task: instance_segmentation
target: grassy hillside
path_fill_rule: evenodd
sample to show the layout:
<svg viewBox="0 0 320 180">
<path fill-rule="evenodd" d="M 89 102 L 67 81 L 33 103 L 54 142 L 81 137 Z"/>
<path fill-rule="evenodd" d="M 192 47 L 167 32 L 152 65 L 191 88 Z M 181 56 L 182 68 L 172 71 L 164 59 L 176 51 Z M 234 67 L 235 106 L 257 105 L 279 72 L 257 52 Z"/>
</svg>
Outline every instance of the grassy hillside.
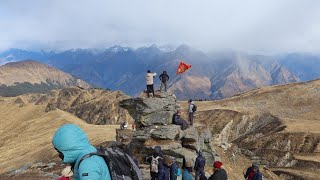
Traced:
<svg viewBox="0 0 320 180">
<path fill-rule="evenodd" d="M 233 144 L 232 148 L 227 151 L 223 151 L 222 158 L 225 154 L 230 154 L 229 158 L 240 151 L 253 161 L 259 162 L 267 167 L 284 179 L 317 179 L 320 174 L 318 170 L 320 166 L 320 113 L 319 109 L 320 105 L 320 80 L 310 81 L 310 82 L 266 87 L 249 91 L 227 99 L 218 101 L 208 101 L 196 102 L 198 109 L 195 122 L 204 124 L 210 128 L 214 138 L 215 147 L 219 150 L 219 146 L 224 142 Z M 239 169 L 232 168 L 233 164 L 226 164 L 226 167 L 233 173 L 242 174 Z M 181 102 L 182 107 L 187 107 L 187 102 Z M 242 155 L 237 155 L 239 163 Z"/>
<path fill-rule="evenodd" d="M 16 98 L 0 98 L 0 150 L 0 174 L 17 169 L 26 164 L 41 161 L 49 160 L 56 157 L 56 153 L 52 146 L 51 141 L 55 131 L 59 127 L 64 124 L 71 123 L 79 125 L 87 134 L 90 140 L 94 144 L 98 144 L 106 141 L 115 140 L 115 128 L 119 126 L 97 125 L 89 125 L 82 120 L 71 114 L 60 110 L 56 110 L 46 113 L 45 110 L 45 106 L 41 105 L 33 105 L 29 104 L 23 106 L 13 103 Z"/>
</svg>

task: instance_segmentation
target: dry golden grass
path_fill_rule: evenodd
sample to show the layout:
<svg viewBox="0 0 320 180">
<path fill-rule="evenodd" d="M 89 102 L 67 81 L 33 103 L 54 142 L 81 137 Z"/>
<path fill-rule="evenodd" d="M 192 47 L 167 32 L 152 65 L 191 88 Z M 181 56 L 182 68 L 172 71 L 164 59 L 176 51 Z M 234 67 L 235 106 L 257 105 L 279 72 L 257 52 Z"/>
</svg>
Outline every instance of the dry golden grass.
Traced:
<svg viewBox="0 0 320 180">
<path fill-rule="evenodd" d="M 311 164 L 317 165 L 320 161 L 319 150 L 320 152 L 320 145 L 317 138 L 320 133 L 320 80 L 311 81 L 311 82 L 301 83 L 297 83 L 267 87 L 259 89 L 251 90 L 233 97 L 227 99 L 216 101 L 207 101 L 195 102 L 198 107 L 198 115 L 195 121 L 210 122 L 212 125 L 214 121 L 218 124 L 226 121 L 226 119 L 235 119 L 231 116 L 231 112 L 225 111 L 225 114 L 219 116 L 213 112 L 220 110 L 230 110 L 238 112 L 251 118 L 264 113 L 268 113 L 279 118 L 287 128 L 277 133 L 290 134 L 294 135 L 299 134 L 306 134 L 314 137 L 316 147 L 312 150 L 316 153 L 302 154 L 297 152 L 293 155 L 297 160 Z M 315 171 L 310 167 L 285 167 L 287 168 L 278 167 L 270 170 L 282 172 L 298 177 L 306 177 L 306 179 L 319 179 L 319 171 Z M 237 179 L 241 174 L 239 170 L 250 165 L 250 161 L 246 161 L 246 157 L 239 157 L 238 162 L 234 165 L 229 159 L 224 157 L 226 155 L 217 148 L 218 154 L 222 157 L 222 161 L 225 162 L 225 167 L 230 175 L 230 179 Z M 185 100 L 179 103 L 184 110 L 189 106 Z M 307 148 L 309 140 L 304 144 Z M 208 119 L 200 119 L 204 117 Z M 226 156 L 230 158 L 230 154 Z"/>
<path fill-rule="evenodd" d="M 301 154 L 294 154 L 294 156 L 295 158 L 300 160 L 311 161 L 320 163 L 320 153 L 305 154 L 299 153 Z"/>
<path fill-rule="evenodd" d="M 275 169 L 271 168 L 271 170 L 274 170 L 284 172 L 287 174 L 288 174 L 298 177 L 303 177 L 303 179 L 310 180 L 319 180 L 319 174 L 317 174 L 312 170 L 301 169 L 287 168 L 279 168 Z M 287 179 L 286 177 L 285 179 Z"/>
<path fill-rule="evenodd" d="M 17 62 L 5 65 L 0 67 L 0 83 L 3 84 L 10 85 L 14 85 L 14 83 L 19 82 L 19 83 L 28 82 L 32 84 L 39 83 L 37 84 L 46 83 L 48 79 L 55 82 L 58 82 L 63 85 L 66 85 L 70 83 L 75 80 L 75 78 L 69 74 L 56 69 L 47 65 L 34 61 L 19 61 L 21 62 Z M 81 80 L 77 80 L 76 85 L 78 85 L 84 88 L 89 88 L 90 86 L 89 84 Z"/>
<path fill-rule="evenodd" d="M 293 132 L 297 133 L 301 132 L 316 133 L 320 133 L 320 121 L 314 120 L 299 119 L 295 119 L 283 118 L 284 122 L 286 125 L 287 126 L 284 132 Z"/>
<path fill-rule="evenodd" d="M 248 91 L 244 93 L 227 99 L 216 101 L 208 101 L 196 102 L 199 111 L 205 111 L 217 109 L 225 109 L 232 110 L 251 115 L 268 112 L 284 120 L 285 124 L 288 126 L 287 131 L 320 133 L 320 113 L 319 109 L 320 105 L 320 79 L 305 83 L 296 83 L 285 85 L 272 86 L 254 90 Z M 180 103 L 183 108 L 187 108 L 187 102 L 183 101 Z"/>
<path fill-rule="evenodd" d="M 0 174 L 6 172 L 16 169 L 26 164 L 44 160 L 48 160 L 57 154 L 52 147 L 51 140 L 57 128 L 64 124 L 70 123 L 79 125 L 87 134 L 92 144 L 98 144 L 106 141 L 115 140 L 116 133 L 115 130 L 119 125 L 91 125 L 86 123 L 73 115 L 63 111 L 59 110 L 52 111 L 48 113 L 44 112 L 45 107 L 40 105 L 37 106 L 29 104 L 21 107 L 18 105 L 12 103 L 12 98 L 3 99 L 0 103 Z"/>
</svg>

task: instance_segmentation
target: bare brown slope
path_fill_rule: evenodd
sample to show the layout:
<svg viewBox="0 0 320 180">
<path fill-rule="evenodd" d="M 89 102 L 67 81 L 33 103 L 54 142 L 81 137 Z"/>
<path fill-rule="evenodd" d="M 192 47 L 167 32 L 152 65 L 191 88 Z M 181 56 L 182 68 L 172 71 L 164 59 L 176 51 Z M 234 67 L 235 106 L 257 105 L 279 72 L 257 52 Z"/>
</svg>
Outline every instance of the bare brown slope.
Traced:
<svg viewBox="0 0 320 180">
<path fill-rule="evenodd" d="M 233 143 L 240 149 L 242 154 L 244 154 L 253 161 L 258 162 L 271 168 L 273 172 L 286 179 L 316 179 L 313 177 L 319 177 L 320 173 L 318 170 L 320 166 L 319 160 L 320 144 L 320 80 L 316 80 L 305 83 L 297 83 L 285 85 L 273 86 L 249 91 L 227 99 L 219 101 L 196 102 L 199 110 L 196 120 L 210 127 L 215 138 L 215 145 L 219 146 L 223 143 Z M 182 106 L 187 106 L 184 101 Z M 305 172 L 303 174 L 298 172 Z"/>
<path fill-rule="evenodd" d="M 319 112 L 320 102 L 320 80 L 317 80 L 304 83 L 295 83 L 286 85 L 282 85 L 266 87 L 260 89 L 252 90 L 224 100 L 218 101 L 200 103 L 207 109 L 226 108 L 242 112 L 260 112 L 258 113 L 269 112 L 278 117 L 284 118 L 301 119 L 320 120 Z"/>
<path fill-rule="evenodd" d="M 69 74 L 56 69 L 44 64 L 30 60 L 25 61 L 15 62 L 6 64 L 0 67 L 0 84 L 3 84 L 9 86 L 15 85 L 15 83 L 21 83 L 28 82 L 32 84 L 51 83 L 55 85 L 68 86 L 79 86 L 83 88 L 90 88 L 89 84 L 79 79 L 77 79 Z"/>
<path fill-rule="evenodd" d="M 93 124 L 116 124 L 121 123 L 127 121 L 132 123 L 133 120 L 126 110 L 122 108 L 118 105 L 120 101 L 130 98 L 130 97 L 119 91 L 114 91 L 98 89 L 91 89 L 87 90 L 75 87 L 63 88 L 65 89 L 53 90 L 47 94 L 33 94 L 23 95 L 19 97 L 23 99 L 27 103 L 38 105 L 46 105 L 45 111 L 49 112 L 53 110 L 58 109 L 69 112 L 84 120 L 88 123 Z"/>
<path fill-rule="evenodd" d="M 7 99 L 1 99 L 0 106 L 0 156 L 0 174 L 16 169 L 26 164 L 41 161 L 49 160 L 56 156 L 56 153 L 52 147 L 51 141 L 54 133 L 58 127 L 64 124 L 71 123 L 76 124 L 83 128 L 90 140 L 94 144 L 99 144 L 106 141 L 115 140 L 115 128 L 118 126 L 96 125 L 89 125 L 82 120 L 69 113 L 58 110 L 52 111 L 48 113 L 45 113 L 45 106 L 41 105 L 36 106 L 29 104 L 19 108 L 19 105 L 13 103 L 14 99 Z"/>
</svg>

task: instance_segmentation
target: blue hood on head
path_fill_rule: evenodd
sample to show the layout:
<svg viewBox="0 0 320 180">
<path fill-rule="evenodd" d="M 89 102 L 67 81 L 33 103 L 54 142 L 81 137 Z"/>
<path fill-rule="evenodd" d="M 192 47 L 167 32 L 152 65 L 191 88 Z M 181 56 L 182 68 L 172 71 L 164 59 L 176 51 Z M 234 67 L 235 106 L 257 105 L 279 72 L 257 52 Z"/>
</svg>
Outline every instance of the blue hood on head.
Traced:
<svg viewBox="0 0 320 180">
<path fill-rule="evenodd" d="M 76 162 L 79 156 L 83 155 L 83 151 L 93 148 L 90 143 L 86 135 L 83 130 L 79 127 L 73 124 L 68 124 L 61 126 L 56 132 L 52 141 L 53 146 L 61 152 L 63 153 L 64 157 L 63 162 L 66 163 L 71 163 Z"/>
</svg>

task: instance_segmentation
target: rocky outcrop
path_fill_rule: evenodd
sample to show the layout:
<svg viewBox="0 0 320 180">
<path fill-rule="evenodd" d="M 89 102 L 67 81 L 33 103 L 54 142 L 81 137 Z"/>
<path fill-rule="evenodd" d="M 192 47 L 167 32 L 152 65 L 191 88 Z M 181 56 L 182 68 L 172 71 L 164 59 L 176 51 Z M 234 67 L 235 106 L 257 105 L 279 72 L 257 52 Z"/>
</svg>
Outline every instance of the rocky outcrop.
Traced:
<svg viewBox="0 0 320 180">
<path fill-rule="evenodd" d="M 207 155 L 211 163 L 213 160 L 213 154 L 211 149 L 203 146 L 204 142 L 204 133 L 198 129 L 192 126 L 185 130 L 181 130 L 181 126 L 171 124 L 173 115 L 176 111 L 178 105 L 176 102 L 175 96 L 169 93 L 163 93 L 157 92 L 155 98 L 146 98 L 142 97 L 124 100 L 119 103 L 120 106 L 128 110 L 131 115 L 135 120 L 138 126 L 130 144 L 137 156 L 139 156 L 139 164 L 145 164 L 145 158 L 153 153 L 155 147 L 160 146 L 164 154 L 174 157 L 182 166 L 183 158 L 194 163 L 197 156 L 197 151 L 206 149 Z"/>
<path fill-rule="evenodd" d="M 156 129 L 153 129 L 151 132 L 151 137 L 155 139 L 164 140 L 179 140 L 181 132 L 180 131 L 181 127 L 178 125 L 168 125 L 166 126 L 162 126 Z"/>
<path fill-rule="evenodd" d="M 119 105 L 124 108 L 128 110 L 131 116 L 135 119 L 138 126 L 142 126 L 163 125 L 171 124 L 173 115 L 176 111 L 176 98 L 169 93 L 158 93 L 155 98 L 138 98 L 128 99 L 120 102 Z"/>
<path fill-rule="evenodd" d="M 117 142 L 121 142 L 125 144 L 127 144 L 131 140 L 133 135 L 133 131 L 130 129 L 116 129 L 116 138 Z"/>
</svg>

